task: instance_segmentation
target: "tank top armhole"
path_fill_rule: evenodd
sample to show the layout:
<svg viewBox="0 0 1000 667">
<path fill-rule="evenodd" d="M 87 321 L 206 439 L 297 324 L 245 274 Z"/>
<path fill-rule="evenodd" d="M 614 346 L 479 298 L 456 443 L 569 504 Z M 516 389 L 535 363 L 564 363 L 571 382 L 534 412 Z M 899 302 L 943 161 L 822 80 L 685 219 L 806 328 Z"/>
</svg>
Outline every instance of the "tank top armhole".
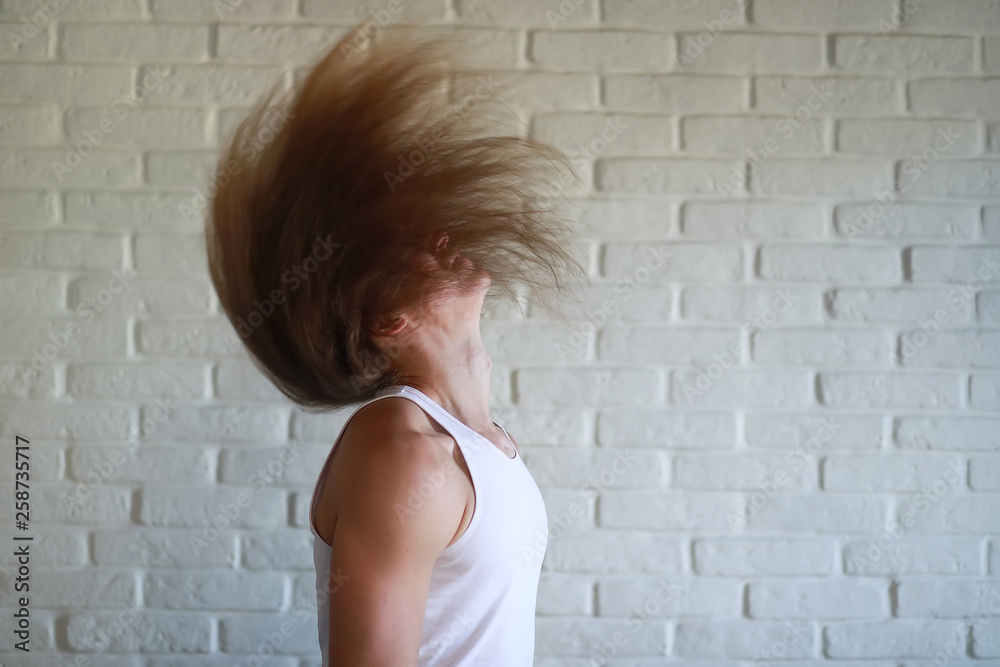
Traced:
<svg viewBox="0 0 1000 667">
<path fill-rule="evenodd" d="M 472 517 L 464 532 L 455 542 L 447 546 L 439 555 L 439 559 L 446 559 L 454 555 L 472 536 L 480 521 L 480 500 L 475 480 L 477 476 L 475 472 L 476 465 L 466 453 L 465 448 L 461 446 L 460 439 L 437 413 L 438 407 L 432 403 L 425 403 L 421 396 L 403 391 L 399 393 L 387 394 L 405 398 L 416 404 L 455 439 L 456 445 L 461 452 L 468 468 L 473 488 L 475 504 Z"/>
</svg>

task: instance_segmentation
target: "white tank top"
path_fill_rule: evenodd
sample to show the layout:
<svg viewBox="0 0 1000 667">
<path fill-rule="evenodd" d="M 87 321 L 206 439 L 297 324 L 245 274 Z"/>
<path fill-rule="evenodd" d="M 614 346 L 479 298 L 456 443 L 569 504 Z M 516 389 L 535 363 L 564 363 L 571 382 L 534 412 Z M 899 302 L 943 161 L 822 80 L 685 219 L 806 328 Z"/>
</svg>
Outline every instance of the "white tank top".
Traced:
<svg viewBox="0 0 1000 667">
<path fill-rule="evenodd" d="M 445 548 L 433 566 L 417 667 L 531 667 L 534 653 L 536 597 L 541 566 L 548 540 L 547 511 L 540 491 L 520 456 L 510 457 L 483 436 L 464 424 L 420 391 L 407 385 L 394 385 L 378 391 L 373 398 L 358 407 L 351 417 L 371 402 L 390 396 L 402 396 L 415 402 L 454 437 L 471 473 L 475 494 L 475 507 L 470 523 L 457 541 Z M 318 631 L 324 667 L 337 667 L 329 663 L 329 609 L 327 585 L 331 580 L 330 567 L 332 549 L 317 533 L 313 520 L 316 497 L 339 438 L 339 434 L 316 482 L 309 508 L 309 522 L 314 538 L 314 560 L 316 571 Z M 419 498 L 413 497 L 413 506 L 419 506 Z"/>
</svg>

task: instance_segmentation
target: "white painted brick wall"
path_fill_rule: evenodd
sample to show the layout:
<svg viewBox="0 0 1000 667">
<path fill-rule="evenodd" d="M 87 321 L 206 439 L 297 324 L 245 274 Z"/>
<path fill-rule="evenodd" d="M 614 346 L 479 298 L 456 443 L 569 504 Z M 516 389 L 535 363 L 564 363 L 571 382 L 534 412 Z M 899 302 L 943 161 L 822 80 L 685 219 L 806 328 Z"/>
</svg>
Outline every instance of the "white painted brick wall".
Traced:
<svg viewBox="0 0 1000 667">
<path fill-rule="evenodd" d="M 811 665 L 890 667 L 1000 663 L 1000 78 L 1000 2 L 978 0 L 402 0 L 402 19 L 450 27 L 469 39 L 468 63 L 499 70 L 513 84 L 506 100 L 535 135 L 583 159 L 584 189 L 569 188 L 589 252 L 592 288 L 573 329 L 558 328 L 530 310 L 525 323 L 503 309 L 483 324 L 494 367 L 492 400 L 498 418 L 516 434 L 547 502 L 551 534 L 539 590 L 536 665 Z M 378 0 L 0 0 L 0 431 L 9 459 L 2 468 L 4 540 L 13 532 L 13 441 L 17 433 L 31 439 L 31 654 L 13 650 L 12 540 L 4 543 L 0 663 L 33 667 L 67 664 L 149 667 L 245 665 L 255 653 L 276 667 L 318 666 L 307 504 L 316 472 L 348 414 L 310 415 L 291 406 L 234 346 L 206 273 L 198 216 L 189 216 L 227 133 L 273 81 L 301 75 L 310 60 L 366 14 L 389 6 Z M 98 146 L 60 179 L 52 167 L 90 136 Z M 28 381 L 17 371 L 38 353 L 40 372 Z M 123 102 L 138 85 L 143 99 L 130 108 Z M 115 270 L 127 285 L 109 298 Z"/>
</svg>

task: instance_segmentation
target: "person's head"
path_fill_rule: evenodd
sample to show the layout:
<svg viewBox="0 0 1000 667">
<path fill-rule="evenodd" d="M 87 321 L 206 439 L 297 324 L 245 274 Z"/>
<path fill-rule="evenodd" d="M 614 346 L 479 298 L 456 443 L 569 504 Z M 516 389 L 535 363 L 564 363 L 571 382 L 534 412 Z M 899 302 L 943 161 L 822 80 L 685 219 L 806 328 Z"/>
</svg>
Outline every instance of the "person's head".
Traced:
<svg viewBox="0 0 1000 667">
<path fill-rule="evenodd" d="M 533 303 L 563 321 L 561 306 L 585 272 L 572 255 L 569 230 L 542 195 L 558 168 L 570 169 L 565 155 L 529 137 L 495 135 L 497 119 L 485 110 L 495 85 L 487 75 L 455 66 L 446 41 L 419 39 L 411 29 L 391 28 L 365 49 L 355 49 L 359 25 L 320 59 L 288 94 L 268 94 L 237 128 L 219 158 L 206 228 L 209 271 L 222 305 L 258 367 L 288 397 L 305 408 L 330 409 L 363 401 L 385 386 L 405 381 L 405 374 L 392 362 L 396 334 L 430 317 L 459 320 L 478 316 L 487 297 L 517 302 L 522 286 Z M 455 94 L 455 88 L 473 82 L 466 97 Z"/>
</svg>

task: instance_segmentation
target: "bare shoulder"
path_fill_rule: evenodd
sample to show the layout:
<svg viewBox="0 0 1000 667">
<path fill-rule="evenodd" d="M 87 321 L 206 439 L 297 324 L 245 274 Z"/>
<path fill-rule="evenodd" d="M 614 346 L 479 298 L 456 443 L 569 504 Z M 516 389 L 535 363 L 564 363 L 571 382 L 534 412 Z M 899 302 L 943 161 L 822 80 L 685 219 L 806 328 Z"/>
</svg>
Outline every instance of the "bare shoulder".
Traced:
<svg viewBox="0 0 1000 667">
<path fill-rule="evenodd" d="M 401 518 L 412 510 L 413 492 L 418 493 L 421 513 L 432 514 L 436 524 L 442 528 L 443 548 L 457 529 L 465 511 L 468 497 L 460 475 L 453 475 L 455 463 L 453 457 L 454 439 L 433 429 L 428 416 L 409 399 L 390 396 L 366 406 L 354 415 L 341 437 L 338 449 L 327 475 L 327 487 L 333 491 L 329 506 L 334 512 L 334 527 L 345 512 L 370 513 L 368 519 L 383 521 L 391 513 Z M 427 479 L 441 481 L 430 496 L 425 499 Z M 407 521 L 414 527 L 420 523 Z"/>
</svg>

